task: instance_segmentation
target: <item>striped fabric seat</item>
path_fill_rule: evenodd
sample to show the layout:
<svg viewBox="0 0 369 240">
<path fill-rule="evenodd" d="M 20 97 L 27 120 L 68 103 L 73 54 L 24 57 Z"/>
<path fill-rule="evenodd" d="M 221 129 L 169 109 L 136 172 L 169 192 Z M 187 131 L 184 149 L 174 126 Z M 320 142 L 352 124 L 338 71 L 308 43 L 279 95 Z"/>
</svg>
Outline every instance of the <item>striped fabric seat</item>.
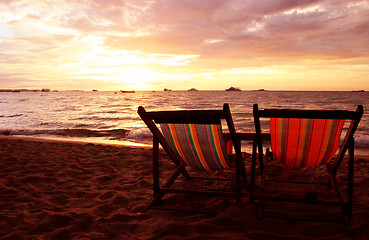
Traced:
<svg viewBox="0 0 369 240">
<path fill-rule="evenodd" d="M 214 170 L 229 169 L 230 165 L 229 159 L 227 155 L 227 150 L 225 142 L 223 138 L 222 130 L 220 124 L 178 124 L 168 123 L 166 124 L 160 124 L 163 135 L 167 142 L 170 143 L 173 149 L 188 166 L 209 172 Z"/>
<path fill-rule="evenodd" d="M 341 133 L 345 120 L 323 119 L 311 119 L 289 118 L 271 118 L 270 121 L 271 147 L 274 159 L 275 159 L 286 166 L 292 168 L 299 168 L 312 167 L 329 162 L 334 156 L 339 146 L 339 142 Z"/>
<path fill-rule="evenodd" d="M 153 199 L 147 207 L 147 210 L 156 205 L 164 206 L 162 199 L 166 194 L 174 194 L 172 193 L 195 195 L 199 194 L 211 197 L 230 197 L 235 198 L 236 202 L 241 202 L 242 182 L 247 183 L 247 178 L 245 166 L 242 156 L 240 142 L 240 136 L 236 132 L 233 122 L 229 105 L 225 102 L 222 109 L 214 110 L 182 110 L 160 111 L 146 111 L 141 105 L 137 112 L 150 130 L 153 135 L 152 162 L 153 164 Z M 161 174 L 161 166 L 160 161 L 162 153 L 159 149 L 160 144 L 166 153 L 167 159 L 173 162 L 175 169 L 169 174 Z M 191 190 L 183 184 L 174 184 L 179 181 L 185 182 L 190 180 L 195 182 L 202 181 L 212 181 L 212 186 L 206 187 L 206 183 L 200 187 L 195 184 Z M 229 169 L 226 174 L 219 178 L 207 173 L 225 169 Z M 229 133 L 222 134 L 222 122 L 225 121 Z M 191 212 L 199 210 L 203 213 L 208 212 L 204 206 L 199 209 L 192 209 Z M 193 175 L 193 171 L 188 171 L 188 166 L 195 169 L 201 170 Z M 236 154 L 231 154 L 233 149 Z M 223 183 L 218 185 L 219 180 Z M 232 155 L 228 156 L 227 151 Z M 229 186 L 224 186 L 226 182 Z M 179 179 L 180 175 L 184 178 Z"/>
<path fill-rule="evenodd" d="M 253 111 L 255 130 L 255 140 L 253 144 L 253 151 L 251 168 L 250 203 L 258 199 L 261 207 L 257 215 L 262 218 L 265 212 L 263 201 L 291 202 L 294 210 L 297 204 L 311 204 L 325 206 L 315 209 L 320 212 L 299 214 L 296 219 L 319 221 L 318 214 L 325 221 L 331 218 L 325 218 L 332 213 L 327 206 L 338 206 L 345 224 L 349 226 L 352 213 L 354 182 L 354 149 L 355 143 L 354 134 L 363 115 L 363 105 L 358 105 L 355 111 L 341 110 L 297 109 L 264 109 L 260 110 L 258 104 L 253 104 Z M 268 167 L 273 164 L 266 164 L 270 158 L 270 152 L 267 147 L 264 155 L 263 150 L 263 141 L 270 140 L 262 134 L 262 120 L 270 120 L 270 137 L 272 153 L 272 157 L 284 166 L 285 173 L 292 174 L 287 178 L 282 177 L 283 173 L 276 168 L 271 172 Z M 308 170 L 310 177 L 297 171 L 292 171 L 293 168 L 306 168 L 318 166 L 326 164 L 326 174 L 320 168 Z M 256 189 L 256 163 L 257 159 L 259 163 L 260 179 L 260 187 Z M 342 166 L 347 175 L 343 181 L 337 179 L 337 173 Z M 294 211 L 286 214 L 284 206 L 280 217 L 293 217 Z M 328 177 L 327 182 L 321 178 Z M 336 215 L 332 220 L 337 221 Z M 347 159 L 343 161 L 347 152 Z M 341 134 L 343 135 L 341 144 Z"/>
</svg>

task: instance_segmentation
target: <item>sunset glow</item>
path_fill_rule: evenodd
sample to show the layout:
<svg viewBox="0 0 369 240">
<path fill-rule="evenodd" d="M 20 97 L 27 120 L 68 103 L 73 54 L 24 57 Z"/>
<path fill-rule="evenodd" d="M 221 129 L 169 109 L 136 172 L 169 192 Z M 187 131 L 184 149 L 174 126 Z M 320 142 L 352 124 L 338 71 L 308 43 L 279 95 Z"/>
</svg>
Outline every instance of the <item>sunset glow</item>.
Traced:
<svg viewBox="0 0 369 240">
<path fill-rule="evenodd" d="M 195 88 L 202 90 L 223 90 L 231 86 L 238 87 L 244 90 L 263 89 L 274 90 L 369 90 L 369 2 L 357 0 L 337 0 L 329 1 L 317 0 L 295 1 L 286 0 L 238 1 L 191 0 L 161 1 L 110 0 L 44 1 L 5 0 L 0 2 L 0 89 L 35 89 L 48 88 L 60 90 L 82 89 L 87 90 L 161 90 L 165 88 L 180 90 Z"/>
</svg>

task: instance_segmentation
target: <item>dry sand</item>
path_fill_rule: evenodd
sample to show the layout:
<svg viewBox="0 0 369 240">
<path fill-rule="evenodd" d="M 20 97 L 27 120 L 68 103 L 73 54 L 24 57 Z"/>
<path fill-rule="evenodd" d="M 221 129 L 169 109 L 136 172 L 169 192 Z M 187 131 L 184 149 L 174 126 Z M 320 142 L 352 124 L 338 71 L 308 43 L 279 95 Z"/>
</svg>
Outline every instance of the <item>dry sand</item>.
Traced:
<svg viewBox="0 0 369 240">
<path fill-rule="evenodd" d="M 369 164 L 368 157 L 356 157 L 354 201 L 352 224 L 348 227 L 336 222 L 293 221 L 285 219 L 267 218 L 260 221 L 255 218 L 255 204 L 249 204 L 247 190 L 243 189 L 244 196 L 241 203 L 233 204 L 215 216 L 203 214 L 185 213 L 153 209 L 144 213 L 140 212 L 152 197 L 152 179 L 151 148 L 103 145 L 9 137 L 0 137 L 0 239 L 150 239 L 369 239 Z M 163 163 L 164 171 L 169 172 L 171 163 Z M 186 197 L 173 196 L 177 201 L 188 201 Z M 245 165 L 249 170 L 250 162 Z"/>
</svg>

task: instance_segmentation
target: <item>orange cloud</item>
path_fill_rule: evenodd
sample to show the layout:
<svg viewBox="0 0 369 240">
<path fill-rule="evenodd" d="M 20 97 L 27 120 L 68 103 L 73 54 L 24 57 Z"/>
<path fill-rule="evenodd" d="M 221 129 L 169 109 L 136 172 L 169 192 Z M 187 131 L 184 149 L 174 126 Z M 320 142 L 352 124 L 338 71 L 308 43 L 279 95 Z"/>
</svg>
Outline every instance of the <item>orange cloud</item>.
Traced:
<svg viewBox="0 0 369 240">
<path fill-rule="evenodd" d="M 341 81 L 343 90 L 347 76 L 352 78 L 347 84 L 358 84 L 353 88 L 362 89 L 369 88 L 368 77 L 369 61 L 369 6 L 367 1 L 353 0 L 334 0 L 330 1 L 316 0 L 262 0 L 258 1 L 218 0 L 165 0 L 153 1 L 149 0 L 105 1 L 95 0 L 35 1 L 1 1 L 0 6 L 0 71 L 2 75 L 0 83 L 3 88 L 44 85 L 74 89 L 93 79 L 95 86 L 111 89 L 121 86 L 126 87 L 133 82 L 120 79 L 130 78 L 140 71 L 142 76 L 141 85 L 146 84 L 145 89 L 150 89 L 175 86 L 184 89 L 191 87 L 206 88 L 209 84 L 217 89 L 223 89 L 230 85 L 246 88 L 251 85 L 256 88 L 268 88 L 268 84 L 276 89 L 306 89 L 306 83 L 311 82 L 311 89 L 337 89 L 336 81 Z M 68 85 L 59 84 L 64 79 L 68 79 Z M 326 84 L 322 85 L 321 79 L 325 79 Z M 86 84 L 86 88 L 91 88 L 90 84 Z"/>
</svg>

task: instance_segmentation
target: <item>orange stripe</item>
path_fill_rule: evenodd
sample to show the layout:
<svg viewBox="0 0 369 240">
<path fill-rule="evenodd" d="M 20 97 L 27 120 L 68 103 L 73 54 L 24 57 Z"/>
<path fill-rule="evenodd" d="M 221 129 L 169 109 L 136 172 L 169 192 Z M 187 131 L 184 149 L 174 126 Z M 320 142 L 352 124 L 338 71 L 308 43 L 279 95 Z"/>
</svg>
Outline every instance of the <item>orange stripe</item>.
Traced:
<svg viewBox="0 0 369 240">
<path fill-rule="evenodd" d="M 310 147 L 311 135 L 311 131 L 314 124 L 314 119 L 301 119 L 302 123 L 300 134 L 299 157 L 297 160 L 298 164 L 297 167 L 305 167 L 308 160 Z"/>
<path fill-rule="evenodd" d="M 339 147 L 339 143 L 342 130 L 343 126 L 345 122 L 345 121 L 343 118 L 342 120 L 338 120 L 337 127 L 331 129 L 335 132 L 334 137 L 332 132 L 332 134 L 331 134 L 334 139 L 332 145 L 333 143 L 333 146 L 331 152 L 329 156 L 325 161 L 325 163 L 326 163 L 332 159 L 337 151 L 338 147 Z"/>
<path fill-rule="evenodd" d="M 174 124 L 167 124 L 168 127 L 170 131 L 169 133 L 172 137 L 173 142 L 175 149 L 179 155 L 180 155 L 187 165 L 190 165 L 185 156 L 181 148 L 176 132 Z"/>
<path fill-rule="evenodd" d="M 319 119 L 289 119 L 287 124 L 285 119 L 279 119 L 271 118 L 270 126 L 272 151 L 273 151 L 276 158 L 281 163 L 291 167 L 314 167 L 331 160 L 334 156 L 339 146 L 339 140 L 345 120 Z"/>
<path fill-rule="evenodd" d="M 288 144 L 287 148 L 288 150 L 286 154 L 286 164 L 292 167 L 295 167 L 296 163 L 296 158 L 298 149 L 299 139 L 300 123 L 300 119 L 291 119 L 293 118 L 289 119 L 288 139 Z"/>
<path fill-rule="evenodd" d="M 214 134 L 212 129 L 212 125 L 209 125 L 205 126 L 205 127 L 207 139 L 208 144 L 209 143 L 210 150 L 212 158 L 213 159 L 208 159 L 211 163 L 215 163 L 215 164 L 218 168 L 219 169 L 223 168 L 220 162 L 220 159 L 218 155 L 217 156 L 216 148 L 215 144 L 216 145 L 215 141 L 217 141 L 214 138 Z"/>
<path fill-rule="evenodd" d="M 328 152 L 329 152 L 333 150 L 330 145 L 332 145 L 332 141 L 333 141 L 332 137 L 335 137 L 331 135 L 334 134 L 335 129 L 334 128 L 336 121 L 330 119 L 326 121 L 326 123 L 325 130 L 323 140 L 322 138 L 321 151 L 319 155 L 317 164 L 320 164 L 324 159 Z"/>
<path fill-rule="evenodd" d="M 300 167 L 301 166 L 301 162 L 304 154 L 305 134 L 306 136 L 307 122 L 303 120 L 305 119 L 300 119 L 300 126 L 299 139 L 299 143 L 297 147 L 298 149 L 296 154 L 296 158 L 295 165 L 296 167 Z"/>
<path fill-rule="evenodd" d="M 209 171 L 211 170 L 206 161 L 204 157 L 199 143 L 197 134 L 196 129 L 194 124 L 189 124 L 189 128 L 192 136 L 192 139 L 195 149 L 194 149 L 198 158 L 198 159 L 201 163 L 201 164 L 205 169 L 205 170 Z"/>
<path fill-rule="evenodd" d="M 282 135 L 283 128 L 282 119 L 278 118 L 276 120 L 276 143 L 275 141 L 276 147 L 276 158 L 280 161 L 282 161 L 282 147 L 283 141 L 282 143 L 283 133 Z"/>
<path fill-rule="evenodd" d="M 318 159 L 321 148 L 323 137 L 324 137 L 325 119 L 314 119 L 314 126 L 312 134 L 312 140 L 310 146 L 309 155 L 306 163 L 306 167 L 313 167 L 317 165 L 315 164 L 318 164 L 319 159 Z"/>
<path fill-rule="evenodd" d="M 273 154 L 273 158 L 276 159 L 277 159 L 276 154 L 276 120 L 275 118 L 271 118 L 270 121 L 270 126 L 271 142 L 271 149 Z"/>
<path fill-rule="evenodd" d="M 216 153 L 218 156 L 221 164 L 223 168 L 229 168 L 229 167 L 224 156 L 220 142 L 220 137 L 224 137 L 223 136 L 219 136 L 218 131 L 217 125 L 211 125 L 211 129 L 213 133 L 215 147 Z"/>
</svg>

